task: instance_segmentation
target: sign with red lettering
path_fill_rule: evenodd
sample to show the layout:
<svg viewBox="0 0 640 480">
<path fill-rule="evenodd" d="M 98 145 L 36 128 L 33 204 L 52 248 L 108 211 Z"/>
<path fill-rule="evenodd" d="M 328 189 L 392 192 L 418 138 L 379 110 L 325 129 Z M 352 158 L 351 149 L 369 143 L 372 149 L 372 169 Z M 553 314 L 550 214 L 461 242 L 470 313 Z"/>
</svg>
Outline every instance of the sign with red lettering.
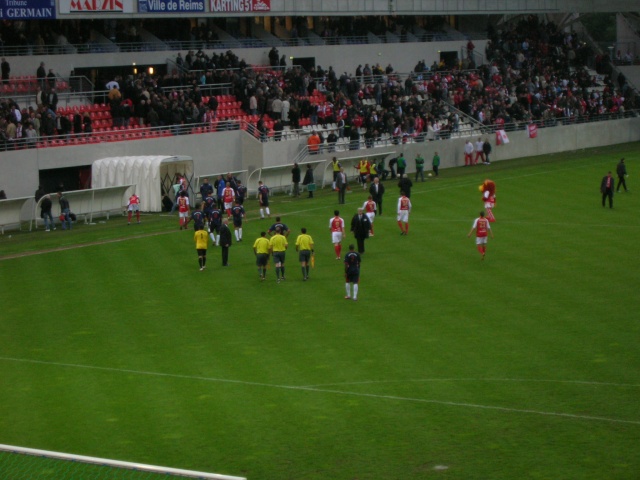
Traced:
<svg viewBox="0 0 640 480">
<path fill-rule="evenodd" d="M 61 0 L 60 5 L 60 14 L 93 12 L 96 13 L 104 12 L 113 13 L 133 13 L 133 0 Z"/>
<path fill-rule="evenodd" d="M 529 138 L 536 138 L 537 136 L 537 125 L 535 124 L 529 124 L 528 126 L 528 130 Z"/>
<path fill-rule="evenodd" d="M 270 0 L 210 0 L 210 12 L 215 13 L 245 13 L 266 12 L 270 11 Z"/>
</svg>

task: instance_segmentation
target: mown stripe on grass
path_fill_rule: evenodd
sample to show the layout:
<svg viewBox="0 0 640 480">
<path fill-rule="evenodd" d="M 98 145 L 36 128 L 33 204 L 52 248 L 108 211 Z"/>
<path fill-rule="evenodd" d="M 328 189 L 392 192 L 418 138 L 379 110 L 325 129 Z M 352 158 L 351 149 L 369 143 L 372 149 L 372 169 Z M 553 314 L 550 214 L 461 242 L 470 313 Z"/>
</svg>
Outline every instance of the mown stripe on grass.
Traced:
<svg viewBox="0 0 640 480">
<path fill-rule="evenodd" d="M 636 425 L 640 425 L 640 420 L 629 420 L 595 416 L 525 409 L 468 403 L 417 398 L 344 391 L 306 386 L 282 385 L 238 380 L 156 372 L 142 371 L 118 368 L 56 362 L 6 357 L 0 357 L 0 361 L 28 363 L 60 367 L 105 371 L 168 378 L 175 378 L 200 381 L 234 384 L 300 391 L 305 391 L 350 396 L 408 402 L 432 404 L 467 408 L 499 411 L 509 413 L 517 413 L 591 421 Z"/>
</svg>

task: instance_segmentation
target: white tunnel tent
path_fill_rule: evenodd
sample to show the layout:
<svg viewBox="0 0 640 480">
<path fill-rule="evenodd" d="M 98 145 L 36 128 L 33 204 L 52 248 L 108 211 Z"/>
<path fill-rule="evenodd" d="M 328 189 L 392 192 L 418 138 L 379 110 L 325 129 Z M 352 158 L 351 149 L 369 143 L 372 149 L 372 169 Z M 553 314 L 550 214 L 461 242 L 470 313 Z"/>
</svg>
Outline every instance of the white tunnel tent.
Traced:
<svg viewBox="0 0 640 480">
<path fill-rule="evenodd" d="M 186 176 L 189 185 L 193 181 L 193 157 L 185 156 L 153 155 L 155 156 L 132 156 L 104 158 L 94 161 L 92 167 L 92 188 L 99 188 L 128 185 L 135 185 L 135 192 L 140 198 L 142 211 L 153 212 L 160 212 L 162 208 L 162 196 L 165 192 L 172 198 L 171 187 L 175 182 L 177 173 Z"/>
</svg>

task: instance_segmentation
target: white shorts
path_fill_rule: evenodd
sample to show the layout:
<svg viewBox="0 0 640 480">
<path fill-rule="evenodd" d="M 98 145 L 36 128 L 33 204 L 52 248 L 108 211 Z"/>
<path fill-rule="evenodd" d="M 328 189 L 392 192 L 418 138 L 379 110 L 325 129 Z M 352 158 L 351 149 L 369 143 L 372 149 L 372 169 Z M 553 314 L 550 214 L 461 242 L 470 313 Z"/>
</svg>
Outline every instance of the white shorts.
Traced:
<svg viewBox="0 0 640 480">
<path fill-rule="evenodd" d="M 476 244 L 478 245 L 482 245 L 487 244 L 487 241 L 488 237 L 486 236 L 484 237 L 476 237 Z"/>
<path fill-rule="evenodd" d="M 139 204 L 132 204 L 128 206 L 128 211 L 137 212 L 139 211 Z"/>
<path fill-rule="evenodd" d="M 224 209 L 227 210 L 231 210 L 229 209 L 233 208 L 233 203 L 231 202 L 229 203 L 225 202 L 224 205 Z"/>
<path fill-rule="evenodd" d="M 366 215 L 369 219 L 371 224 L 372 222 L 373 224 L 375 217 L 375 213 L 373 212 L 366 212 Z"/>
<path fill-rule="evenodd" d="M 490 209 L 494 208 L 494 205 L 496 205 L 492 202 L 485 202 L 484 204 L 484 208 L 486 209 Z"/>
<path fill-rule="evenodd" d="M 187 218 L 189 217 L 189 213 L 188 211 L 186 212 L 179 212 L 179 218 Z"/>
<path fill-rule="evenodd" d="M 409 218 L 409 211 L 407 210 L 400 210 L 398 213 L 397 217 L 397 221 L 401 221 L 405 223 L 407 223 Z"/>
<path fill-rule="evenodd" d="M 340 243 L 342 240 L 342 232 L 332 232 L 332 243 Z"/>
</svg>

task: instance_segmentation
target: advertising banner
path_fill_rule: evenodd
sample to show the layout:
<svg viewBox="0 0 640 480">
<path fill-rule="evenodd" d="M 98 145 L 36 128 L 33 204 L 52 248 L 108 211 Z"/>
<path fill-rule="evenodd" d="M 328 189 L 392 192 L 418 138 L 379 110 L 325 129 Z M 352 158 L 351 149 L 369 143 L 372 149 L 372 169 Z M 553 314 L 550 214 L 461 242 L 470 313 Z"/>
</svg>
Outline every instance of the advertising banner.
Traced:
<svg viewBox="0 0 640 480">
<path fill-rule="evenodd" d="M 210 0 L 210 12 L 215 13 L 251 13 L 270 12 L 270 4 L 271 0 Z"/>
<path fill-rule="evenodd" d="M 138 0 L 138 13 L 176 13 L 205 12 L 205 0 Z"/>
<path fill-rule="evenodd" d="M 56 15 L 55 0 L 0 0 L 0 19 L 13 20 L 46 19 L 55 19 Z"/>
<path fill-rule="evenodd" d="M 133 0 L 60 0 L 60 14 L 81 13 L 133 13 Z"/>
</svg>

